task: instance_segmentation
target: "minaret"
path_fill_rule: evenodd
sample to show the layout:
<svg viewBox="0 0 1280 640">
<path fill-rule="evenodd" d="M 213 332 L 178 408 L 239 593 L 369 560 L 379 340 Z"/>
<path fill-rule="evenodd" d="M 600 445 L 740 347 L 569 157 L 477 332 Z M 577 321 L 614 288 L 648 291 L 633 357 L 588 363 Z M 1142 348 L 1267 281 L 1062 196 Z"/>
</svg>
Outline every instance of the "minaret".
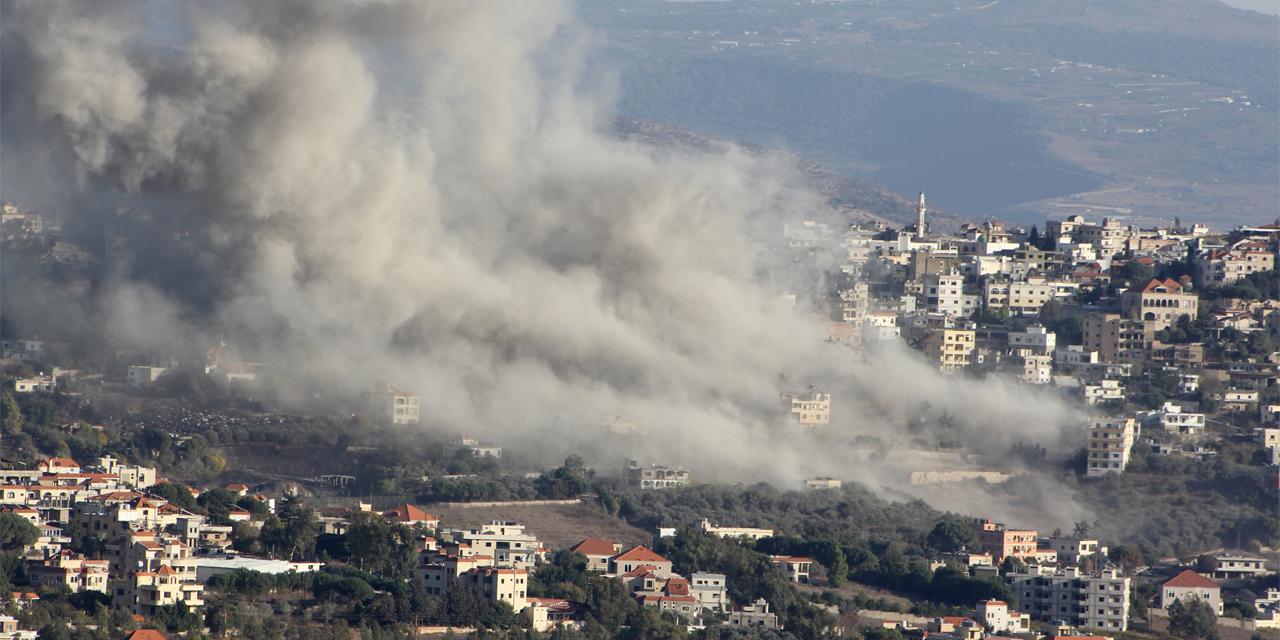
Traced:
<svg viewBox="0 0 1280 640">
<path fill-rule="evenodd" d="M 916 233 L 917 240 L 923 242 L 925 238 L 926 225 L 925 220 L 926 207 L 925 202 L 925 194 L 920 191 L 917 209 L 918 219 Z"/>
</svg>

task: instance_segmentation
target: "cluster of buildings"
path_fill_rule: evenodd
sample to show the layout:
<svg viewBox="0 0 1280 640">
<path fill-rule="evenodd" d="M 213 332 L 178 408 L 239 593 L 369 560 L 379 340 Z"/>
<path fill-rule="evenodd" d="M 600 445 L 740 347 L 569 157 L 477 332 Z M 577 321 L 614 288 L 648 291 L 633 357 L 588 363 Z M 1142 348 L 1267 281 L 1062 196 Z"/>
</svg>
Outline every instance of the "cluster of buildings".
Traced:
<svg viewBox="0 0 1280 640">
<path fill-rule="evenodd" d="M 1159 408 L 1084 423 L 1090 477 L 1125 471 L 1133 444 L 1145 441 L 1157 452 L 1191 456 L 1212 455 L 1197 446 L 1218 412 L 1260 412 L 1260 421 L 1280 424 L 1280 406 L 1260 405 L 1260 390 L 1280 383 L 1280 355 L 1239 351 L 1241 340 L 1253 345 L 1280 344 L 1280 290 L 1234 295 L 1230 286 L 1252 287 L 1246 277 L 1275 269 L 1280 245 L 1280 225 L 1238 228 L 1228 233 L 1210 233 L 1206 227 L 1141 229 L 1112 218 L 1092 222 L 1078 215 L 1046 222 L 1041 229 L 1010 228 L 996 221 L 964 225 L 952 234 L 929 228 L 923 194 L 918 202 L 916 223 L 897 230 L 882 223 L 856 224 L 841 233 L 820 223 L 790 224 L 783 231 L 786 251 L 832 255 L 841 265 L 832 286 L 820 292 L 813 308 L 830 341 L 862 352 L 889 341 L 917 349 L 938 371 L 1005 375 L 1024 384 L 1049 386 L 1083 404 L 1117 408 L 1133 393 L 1154 391 L 1150 381 L 1157 375 L 1165 402 Z M 814 390 L 783 393 L 783 409 L 792 423 L 812 428 L 830 423 L 830 395 Z M 1143 368 L 1143 389 L 1135 390 L 1130 379 L 1136 364 Z M 1217 380 L 1213 394 L 1200 393 L 1202 379 Z M 1273 464 L 1280 463 L 1280 454 L 1272 447 Z M 1260 332 L 1271 340 L 1252 340 Z"/>
<path fill-rule="evenodd" d="M 942 560 L 969 566 L 976 576 L 999 577 L 997 568 L 1009 557 L 1017 558 L 1023 565 L 1004 575 L 1002 579 L 1018 598 L 1017 612 L 1002 602 L 978 603 L 978 618 L 995 629 L 997 636 L 1026 630 L 1031 620 L 1079 628 L 1117 632 L 1126 630 L 1129 615 L 1131 579 L 1109 564 L 1107 547 L 1099 545 L 1099 540 L 1056 536 L 1042 537 L 1036 531 L 1011 529 L 985 519 L 977 519 L 971 525 L 979 537 L 980 549 L 943 554 Z M 1150 606 L 1166 610 L 1176 599 L 1192 597 L 1208 602 L 1219 617 L 1223 615 L 1221 588 L 1243 585 L 1245 580 L 1272 573 L 1265 559 L 1222 552 L 1215 555 L 1217 568 L 1211 574 L 1203 575 L 1190 570 L 1184 570 L 1161 582 L 1159 590 L 1151 597 Z M 1280 590 L 1270 590 L 1254 604 L 1259 608 L 1258 628 L 1280 626 Z"/>
<path fill-rule="evenodd" d="M 31 585 L 80 591 L 97 591 L 111 597 L 111 607 L 150 620 L 163 607 L 181 602 L 193 608 L 203 606 L 203 584 L 211 575 L 244 567 L 272 573 L 319 570 L 316 561 L 277 561 L 236 557 L 230 553 L 232 526 L 214 524 L 207 516 L 192 513 L 146 491 L 157 483 L 155 468 L 121 464 L 110 455 L 87 467 L 67 458 L 42 459 L 33 470 L 0 469 L 0 509 L 28 520 L 39 531 L 39 538 L 23 550 Z M 73 549 L 88 546 L 94 541 L 103 550 L 102 559 L 89 558 Z M 252 514 L 234 507 L 227 516 L 234 522 L 249 522 Z M 248 486 L 232 484 L 226 488 L 241 497 L 249 495 Z M 275 500 L 253 495 L 273 511 Z"/>
<path fill-rule="evenodd" d="M 1041 368 L 1073 376 L 1080 366 L 1112 363 L 1157 362 L 1175 366 L 1200 365 L 1220 356 L 1205 342 L 1164 344 L 1154 334 L 1176 323 L 1181 316 L 1205 317 L 1206 340 L 1228 327 L 1242 331 L 1280 331 L 1277 301 L 1207 300 L 1198 295 L 1206 288 L 1234 284 L 1249 274 L 1274 269 L 1280 226 L 1242 227 L 1228 234 L 1211 234 L 1201 225 L 1186 229 L 1140 229 L 1110 218 L 1092 223 L 1079 216 L 1047 221 L 1044 232 L 1008 228 L 996 221 L 961 227 L 955 234 L 936 233 L 925 223 L 923 195 L 916 225 L 896 230 L 881 223 L 852 225 L 841 238 L 821 225 L 806 226 L 805 251 L 828 251 L 842 260 L 840 285 L 826 292 L 820 308 L 829 309 L 827 323 L 830 340 L 858 346 L 903 339 L 924 352 L 943 372 L 976 369 L 1011 373 L 1031 383 L 1049 383 Z M 988 312 L 985 317 L 1037 319 L 1046 305 L 1053 302 L 1059 317 L 1079 316 L 1086 326 L 1083 349 L 1075 356 L 1059 355 L 1052 335 L 1040 330 L 1033 336 L 971 321 L 977 312 Z M 1105 294 L 1119 269 L 1151 272 L 1171 263 L 1182 263 L 1185 275 L 1175 279 L 1148 278 L 1128 284 L 1113 296 Z M 1280 292 L 1267 292 L 1267 297 L 1280 299 Z"/>
</svg>

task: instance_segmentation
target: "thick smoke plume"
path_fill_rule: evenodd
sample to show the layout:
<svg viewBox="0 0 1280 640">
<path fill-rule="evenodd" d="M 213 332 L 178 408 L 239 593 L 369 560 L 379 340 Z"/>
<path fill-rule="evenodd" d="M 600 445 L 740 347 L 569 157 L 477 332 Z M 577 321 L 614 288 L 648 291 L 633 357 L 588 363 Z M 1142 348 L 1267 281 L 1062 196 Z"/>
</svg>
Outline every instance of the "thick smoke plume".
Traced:
<svg viewBox="0 0 1280 640">
<path fill-rule="evenodd" d="M 1015 440 L 1078 447 L 1074 419 L 1064 408 L 1015 387 L 944 379 L 905 352 L 882 360 L 872 369 L 846 364 L 813 323 L 778 303 L 781 292 L 755 284 L 748 226 L 757 218 L 782 216 L 798 190 L 788 173 L 739 154 L 695 155 L 656 152 L 601 134 L 610 77 L 589 67 L 593 36 L 576 22 L 569 2 L 433 2 L 286 0 L 277 2 L 157 3 L 126 0 L 14 0 L 3 5 L 5 188 L 8 198 L 63 199 L 69 212 L 95 199 L 145 201 L 155 217 L 190 222 L 207 232 L 209 251 L 191 257 L 192 282 L 164 289 L 118 274 L 98 308 L 109 337 L 162 352 L 225 339 L 251 359 L 272 364 L 276 375 L 349 392 L 386 378 L 421 395 L 428 425 L 519 443 L 544 436 L 568 451 L 591 439 L 604 467 L 626 455 L 715 469 L 719 480 L 794 479 L 818 473 L 850 477 L 866 466 L 850 445 L 853 433 L 875 433 L 902 442 L 908 422 L 962 416 L 940 427 L 1000 454 Z M 779 424 L 779 376 L 794 385 L 819 384 L 837 397 L 836 442 L 811 442 Z M 582 435 L 607 413 L 645 420 L 649 437 L 612 443 L 610 434 Z"/>
</svg>

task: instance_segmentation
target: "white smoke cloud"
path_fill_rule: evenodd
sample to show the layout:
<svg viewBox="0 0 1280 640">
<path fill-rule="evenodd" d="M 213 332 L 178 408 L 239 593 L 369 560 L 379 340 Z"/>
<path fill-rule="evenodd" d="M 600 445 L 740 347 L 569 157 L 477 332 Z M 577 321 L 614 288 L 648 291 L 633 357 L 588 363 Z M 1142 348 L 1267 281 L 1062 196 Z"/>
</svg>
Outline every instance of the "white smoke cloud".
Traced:
<svg viewBox="0 0 1280 640">
<path fill-rule="evenodd" d="M 221 334 L 283 372 L 360 388 L 381 377 L 422 395 L 428 424 L 513 438 L 558 423 L 575 428 L 616 412 L 649 422 L 650 438 L 626 452 L 718 468 L 721 479 L 825 473 L 850 477 L 864 469 L 842 434 L 831 447 L 805 441 L 767 421 L 777 410 L 778 376 L 823 384 L 839 396 L 841 430 L 895 434 L 921 400 L 963 418 L 965 437 L 1006 449 L 1012 439 L 1067 447 L 1079 444 L 1065 408 L 1015 387 L 945 379 L 904 354 L 846 379 L 815 326 L 776 305 L 777 294 L 753 282 L 748 221 L 798 201 L 790 173 L 732 151 L 710 155 L 659 153 L 599 133 L 602 110 L 609 103 L 608 78 L 585 72 L 594 36 L 575 21 L 570 2 L 427 2 L 311 0 L 169 4 L 154 18 L 155 4 L 125 0 L 16 0 L 4 6 L 6 125 L 30 127 L 40 135 L 6 137 L 6 156 L 47 145 L 82 187 L 103 183 L 120 192 L 171 196 L 185 214 L 199 214 L 217 250 L 217 268 L 226 272 L 213 312 L 195 316 L 146 287 L 123 284 L 109 306 L 118 336 L 167 345 Z"/>
</svg>

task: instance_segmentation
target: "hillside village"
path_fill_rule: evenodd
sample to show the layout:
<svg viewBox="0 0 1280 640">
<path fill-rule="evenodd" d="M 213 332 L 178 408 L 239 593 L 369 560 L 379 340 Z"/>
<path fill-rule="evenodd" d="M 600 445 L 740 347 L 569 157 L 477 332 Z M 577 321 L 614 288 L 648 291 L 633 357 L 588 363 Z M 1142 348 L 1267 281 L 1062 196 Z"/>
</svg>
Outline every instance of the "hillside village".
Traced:
<svg viewBox="0 0 1280 640">
<path fill-rule="evenodd" d="M 1119 540 L 1098 540 L 1096 523 L 1053 533 L 931 512 L 910 538 L 848 530 L 839 544 L 812 525 L 760 526 L 760 516 L 730 521 L 646 516 L 646 510 L 699 499 L 707 486 L 699 471 L 633 460 L 599 476 L 574 456 L 557 469 L 528 473 L 512 467 L 501 446 L 465 433 L 437 446 L 421 479 L 366 476 L 347 461 L 313 461 L 314 478 L 218 484 L 228 469 L 223 447 L 311 421 L 298 416 L 205 409 L 57 424 L 79 399 L 186 395 L 210 381 L 234 391 L 270 378 L 271 370 L 220 344 L 193 363 L 121 353 L 106 372 L 61 367 L 67 345 L 34 335 L 4 336 L 6 449 L 0 498 L 3 545 L 4 638 L 102 633 L 114 639 L 139 627 L 214 637 L 299 637 L 313 627 L 336 637 L 464 632 L 546 634 L 552 637 L 833 637 L 1033 640 L 1142 632 L 1199 637 L 1218 628 L 1261 632 L 1280 627 L 1273 516 L 1263 540 L 1216 550 L 1179 547 L 1170 558 Z M 813 221 L 788 224 L 779 237 L 756 246 L 759 262 L 840 263 L 827 288 L 791 294 L 788 301 L 824 328 L 831 346 L 870 363 L 901 345 L 947 376 L 999 377 L 1051 390 L 1080 410 L 1084 451 L 1075 472 L 1085 481 L 1117 478 L 1162 456 L 1203 465 L 1231 447 L 1253 447 L 1237 464 L 1263 501 L 1275 502 L 1280 474 L 1280 387 L 1277 383 L 1280 288 L 1275 269 L 1280 226 L 1243 227 L 1222 235 L 1198 226 L 1147 230 L 1075 215 L 1024 231 L 992 221 L 947 233 L 929 228 L 923 194 L 914 227 L 856 224 L 841 230 Z M 644 545 L 586 536 L 575 544 L 553 548 L 526 524 L 505 519 L 462 527 L 429 514 L 434 504 L 483 504 L 587 510 L 651 525 Z M 362 422 L 317 424 L 318 430 L 389 429 L 383 439 L 412 433 L 430 418 L 418 395 L 382 380 L 354 401 Z M 58 226 L 14 205 L 5 205 L 5 242 L 84 268 L 83 252 L 56 239 Z M 814 387 L 780 392 L 778 413 L 791 428 L 818 433 L 838 422 L 838 398 Z M 864 490 L 833 477 L 814 477 L 790 495 L 845 509 Z M 1010 471 L 912 471 L 911 482 L 1007 481 Z M 598 425 L 606 433 L 644 436 L 646 422 L 614 414 Z M 356 487 L 405 503 L 377 508 L 349 492 Z M 384 449 L 342 436 L 350 459 Z M 1043 450 L 1014 448 L 1016 455 L 1044 458 Z M 875 497 L 871 511 L 895 508 Z M 874 588 L 898 597 L 867 597 Z"/>
</svg>

